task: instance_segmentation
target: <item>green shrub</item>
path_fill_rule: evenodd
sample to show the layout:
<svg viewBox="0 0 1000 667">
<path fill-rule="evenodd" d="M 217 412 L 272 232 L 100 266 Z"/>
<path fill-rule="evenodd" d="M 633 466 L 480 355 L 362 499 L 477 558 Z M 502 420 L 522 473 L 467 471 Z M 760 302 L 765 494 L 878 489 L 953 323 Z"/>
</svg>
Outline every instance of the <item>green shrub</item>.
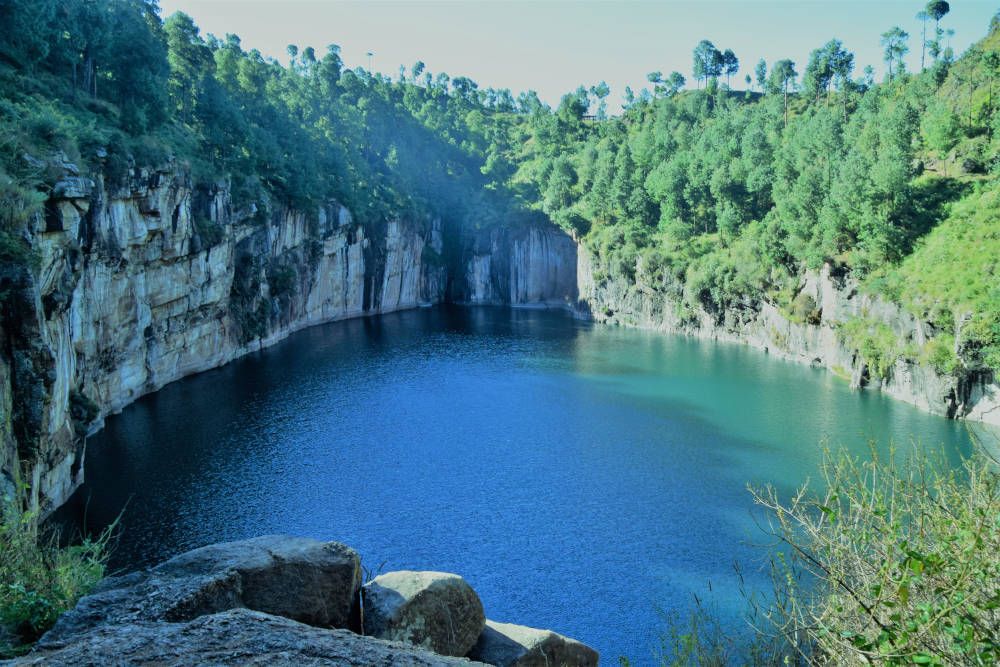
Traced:
<svg viewBox="0 0 1000 667">
<path fill-rule="evenodd" d="M 814 298 L 810 295 L 801 291 L 793 300 L 789 309 L 789 315 L 791 320 L 796 322 L 817 325 L 821 322 L 822 312 L 819 308 Z"/>
<path fill-rule="evenodd" d="M 953 336 L 946 334 L 942 334 L 928 340 L 924 345 L 920 355 L 921 362 L 929 365 L 940 374 L 949 375 L 954 373 L 961 368 L 961 364 L 955 352 L 955 341 Z"/>
<path fill-rule="evenodd" d="M 959 471 L 915 457 L 898 464 L 892 453 L 884 462 L 876 457 L 864 463 L 845 456 L 827 460 L 823 470 L 823 491 L 814 494 L 805 486 L 788 501 L 779 499 L 774 489 L 754 491 L 755 500 L 771 514 L 770 530 L 787 549 L 773 561 L 775 603 L 765 612 L 775 631 L 813 664 L 944 665 L 993 665 L 1000 661 L 1000 476 L 983 457 L 970 459 Z"/>
<path fill-rule="evenodd" d="M 294 268 L 290 265 L 277 262 L 272 262 L 268 269 L 267 276 L 267 281 L 271 298 L 277 299 L 294 293 L 298 276 Z"/>
<path fill-rule="evenodd" d="M 82 437 L 86 435 L 91 425 L 100 413 L 100 408 L 93 400 L 81 392 L 74 390 L 70 392 L 69 402 L 70 404 L 70 413 L 73 422 L 74 430 L 78 436 Z"/>
<path fill-rule="evenodd" d="M 225 230 L 224 226 L 213 221 L 205 216 L 194 214 L 192 219 L 194 230 L 201 244 L 202 249 L 206 249 L 211 248 L 221 243 L 225 236 Z"/>
<path fill-rule="evenodd" d="M 104 575 L 109 542 L 114 526 L 110 527 L 95 539 L 85 539 L 78 545 L 60 546 L 57 534 L 42 530 L 37 512 L 25 508 L 29 507 L 26 487 L 21 483 L 13 492 L 2 498 L 2 518 L 0 522 L 0 631 L 0 654 L 0 658 L 13 656 L 24 652 L 46 631 L 53 625 L 60 614 L 74 606 L 80 597 L 88 593 Z"/>
<path fill-rule="evenodd" d="M 854 318 L 840 324 L 837 330 L 838 336 L 842 343 L 857 351 L 868 366 L 870 374 L 877 378 L 886 378 L 900 355 L 900 346 L 897 338 L 889 326 L 881 322 L 866 318 Z"/>
</svg>

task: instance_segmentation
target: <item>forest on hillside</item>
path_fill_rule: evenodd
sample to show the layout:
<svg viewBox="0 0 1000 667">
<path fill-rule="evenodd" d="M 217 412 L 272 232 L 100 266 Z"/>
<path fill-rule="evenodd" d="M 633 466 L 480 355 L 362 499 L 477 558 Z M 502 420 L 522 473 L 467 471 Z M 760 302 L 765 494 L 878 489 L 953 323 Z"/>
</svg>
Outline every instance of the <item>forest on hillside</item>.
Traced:
<svg viewBox="0 0 1000 667">
<path fill-rule="evenodd" d="M 288 47 L 289 66 L 244 47 L 237 35 L 203 36 L 191 18 L 179 13 L 162 20 L 155 0 L 4 0 L 0 10 L 0 86 L 0 197 L 3 203 L 0 245 L 5 258 L 29 262 L 31 250 L 22 226 L 39 211 L 53 180 L 41 157 L 60 152 L 92 173 L 101 172 L 110 188 L 124 182 L 133 167 L 178 160 L 199 185 L 229 184 L 235 207 L 253 203 L 262 225 L 277 202 L 307 211 L 332 198 L 342 201 L 364 225 L 407 216 L 437 216 L 451 229 L 521 224 L 548 217 L 583 241 L 599 259 L 598 279 L 613 276 L 675 293 L 683 305 L 719 314 L 770 299 L 800 321 L 811 316 L 815 305 L 796 296 L 801 272 L 825 264 L 865 280 L 866 288 L 900 302 L 935 327 L 934 343 L 921 350 L 900 350 L 875 323 L 856 326 L 857 348 L 869 350 L 878 369 L 902 354 L 919 357 L 943 372 L 1000 367 L 1000 296 L 995 278 L 998 151 L 993 86 L 1000 67 L 1000 32 L 995 18 L 986 37 L 957 59 L 947 44 L 947 3 L 931 2 L 920 15 L 926 29 L 913 38 L 896 26 L 881 36 L 888 76 L 880 83 L 836 38 L 817 47 L 805 63 L 759 61 L 740 91 L 730 79 L 740 63 L 735 53 L 703 40 L 693 48 L 691 90 L 681 72 L 648 74 L 650 89 L 626 92 L 621 114 L 608 115 L 608 85 L 580 86 L 552 109 L 533 94 L 483 88 L 467 77 L 433 74 L 419 61 L 394 78 L 344 66 L 338 48 Z M 906 72 L 904 57 L 919 47 L 922 71 Z"/>
<path fill-rule="evenodd" d="M 228 192 L 240 223 L 266 228 L 288 207 L 311 217 L 330 200 L 347 206 L 356 224 L 379 230 L 398 219 L 440 219 L 453 244 L 467 231 L 555 223 L 592 254 L 596 283 L 619 283 L 670 296 L 682 320 L 776 306 L 793 322 L 819 323 L 817 303 L 801 289 L 807 272 L 821 269 L 856 281 L 861 290 L 901 305 L 927 326 L 925 343 L 901 342 L 885 322 L 861 317 L 836 326 L 875 376 L 887 374 L 900 357 L 917 361 L 945 376 L 995 378 L 1000 365 L 1000 106 L 994 99 L 1000 67 L 1000 12 L 968 51 L 956 55 L 949 46 L 948 2 L 936 0 L 901 11 L 901 23 L 919 9 L 921 35 L 888 25 L 880 37 L 887 74 L 882 81 L 835 37 L 815 48 L 803 63 L 788 57 L 769 63 L 704 40 L 693 43 L 690 72 L 649 72 L 646 90 L 627 89 L 619 109 L 606 82 L 581 85 L 552 108 L 535 93 L 484 87 L 467 77 L 430 72 L 420 60 L 391 76 L 345 66 L 338 46 L 287 46 L 287 64 L 246 47 L 237 35 L 208 36 L 183 12 L 164 18 L 156 0 L 0 0 L 0 324 L 19 316 L 7 301 L 18 277 L 39 269 L 36 230 L 58 179 L 77 171 L 100 182 L 97 192 L 122 193 L 141 168 L 175 169 L 197 189 Z M 941 476 L 921 467 L 900 471 L 890 463 L 831 460 L 824 470 L 830 492 L 818 499 L 799 494 L 790 504 L 761 489 L 756 500 L 776 516 L 775 536 L 793 548 L 810 531 L 801 551 L 820 560 L 775 566 L 784 642 L 775 650 L 788 665 L 810 651 L 827 658 L 849 650 L 887 664 L 996 664 L 1000 483 L 980 461 Z M 67 550 L 39 540 L 39 515 L 23 497 L 5 500 L 0 528 L 0 627 L 16 626 L 26 642 L 34 641 L 103 576 L 110 532 Z M 193 217 L 200 249 L 219 245 L 225 236 L 217 221 Z M 681 632 L 678 653 L 712 651 L 696 630 Z M 816 596 L 796 588 L 802 571 L 822 581 Z M 754 63 L 753 74 L 736 81 L 741 56 Z M 919 52 L 919 69 L 908 72 L 906 55 Z M 0 655 L 26 650 L 27 646 L 6 647 L 0 635 Z"/>
</svg>

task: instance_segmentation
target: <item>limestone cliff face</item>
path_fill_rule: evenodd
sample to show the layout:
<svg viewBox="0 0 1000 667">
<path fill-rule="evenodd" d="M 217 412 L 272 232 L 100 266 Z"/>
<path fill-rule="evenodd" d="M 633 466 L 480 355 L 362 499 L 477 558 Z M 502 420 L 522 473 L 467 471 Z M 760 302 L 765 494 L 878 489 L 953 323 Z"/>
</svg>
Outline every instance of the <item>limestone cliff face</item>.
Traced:
<svg viewBox="0 0 1000 667">
<path fill-rule="evenodd" d="M 0 265 L 0 434 L 0 490 L 13 482 L 20 460 L 38 508 L 45 513 L 65 501 L 82 480 L 85 436 L 101 424 L 104 416 L 181 377 L 215 367 L 283 339 L 297 329 L 334 320 L 387 312 L 440 302 L 450 297 L 468 303 L 569 305 L 576 300 L 576 245 L 553 225 L 455 236 L 449 248 L 439 220 L 396 220 L 377 225 L 358 224 L 346 208 L 334 201 L 313 212 L 279 208 L 266 213 L 233 204 L 226 186 L 194 187 L 185 171 L 170 165 L 159 170 L 133 169 L 120 187 L 82 177 L 73 165 L 56 160 L 63 174 L 28 235 L 39 262 L 34 268 Z"/>
<path fill-rule="evenodd" d="M 855 280 L 834 274 L 829 267 L 805 275 L 799 288 L 817 304 L 813 321 L 796 322 L 768 301 L 734 304 L 719 314 L 700 308 L 694 311 L 682 305 L 681 285 L 654 284 L 638 265 L 634 280 L 595 270 L 596 260 L 582 245 L 578 251 L 579 315 L 601 322 L 622 324 L 706 338 L 746 343 L 779 356 L 829 368 L 850 377 L 852 386 L 871 386 L 932 413 L 1000 425 L 1000 385 L 992 373 L 985 371 L 968 371 L 953 375 L 941 375 L 932 368 L 904 356 L 897 359 L 884 378 L 875 378 L 863 354 L 843 341 L 837 327 L 852 318 L 864 317 L 887 325 L 899 341 L 920 346 L 932 333 L 929 327 L 896 304 L 860 292 Z"/>
<path fill-rule="evenodd" d="M 554 226 L 544 228 L 532 227 L 517 229 L 495 229 L 474 234 L 467 240 L 463 254 L 463 274 L 452 288 L 455 301 L 471 304 L 518 305 L 543 305 L 553 307 L 573 307 L 578 297 L 577 274 L 577 248 L 573 238 Z"/>
<path fill-rule="evenodd" d="M 36 501 L 43 511 L 62 503 L 81 480 L 84 434 L 106 415 L 180 377 L 226 363 L 233 358 L 275 342 L 303 327 L 336 319 L 389 311 L 442 301 L 446 286 L 446 268 L 426 258 L 441 257 L 443 241 L 439 222 L 400 220 L 376 227 L 356 224 L 348 210 L 333 201 L 318 211 L 277 210 L 265 217 L 252 209 L 235 211 L 225 187 L 194 189 L 185 173 L 168 167 L 162 170 L 134 170 L 127 184 L 115 189 L 68 172 L 57 185 L 29 239 L 39 258 L 37 271 L 6 266 L 0 280 L 10 295 L 5 301 L 0 338 L 0 464 L 9 485 L 18 459 L 27 463 Z"/>
</svg>

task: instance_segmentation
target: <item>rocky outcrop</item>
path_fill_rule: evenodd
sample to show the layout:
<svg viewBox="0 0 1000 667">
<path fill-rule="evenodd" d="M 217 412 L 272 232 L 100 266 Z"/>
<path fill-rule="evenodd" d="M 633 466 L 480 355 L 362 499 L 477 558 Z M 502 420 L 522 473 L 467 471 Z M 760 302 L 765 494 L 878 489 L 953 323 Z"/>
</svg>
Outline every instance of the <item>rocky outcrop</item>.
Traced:
<svg viewBox="0 0 1000 667">
<path fill-rule="evenodd" d="M 99 173 L 94 181 L 81 176 L 73 165 L 58 157 L 49 167 L 64 174 L 53 187 L 43 213 L 26 233 L 38 265 L 2 264 L 0 273 L 0 491 L 12 484 L 16 475 L 27 474 L 36 507 L 44 513 L 64 502 L 82 480 L 85 435 L 99 426 L 104 416 L 181 377 L 217 366 L 278 341 L 301 328 L 334 320 L 393 311 L 444 301 L 450 289 L 461 300 L 478 303 L 568 303 L 575 298 L 575 245 L 553 226 L 478 233 L 482 240 L 465 247 L 456 237 L 450 250 L 439 220 L 399 219 L 380 224 L 359 224 L 345 207 L 333 201 L 311 212 L 233 201 L 226 184 L 196 188 L 185 171 L 172 163 L 159 169 L 131 169 L 124 182 L 113 184 Z"/>
<path fill-rule="evenodd" d="M 283 618 L 245 609 L 236 609 L 200 617 L 184 623 L 152 623 L 99 627 L 72 642 L 47 642 L 44 649 L 5 664 L 77 667 L 81 665 L 134 665 L 143 664 L 176 667 L 195 665 L 258 665 L 262 666 L 296 665 L 353 666 L 362 667 L 398 665 L 429 666 L 482 664 L 438 655 L 409 645 L 363 637 L 349 631 L 314 627 Z"/>
<path fill-rule="evenodd" d="M 467 238 L 463 256 L 464 272 L 454 284 L 453 299 L 460 303 L 500 305 L 541 305 L 553 307 L 571 307 L 577 300 L 577 248 L 573 238 L 555 226 L 539 227 L 534 226 L 514 229 L 502 228 L 479 232 Z"/>
<path fill-rule="evenodd" d="M 484 629 L 485 619 L 482 605 L 475 591 L 460 577 L 450 573 L 402 571 L 379 575 L 363 588 L 365 634 L 383 639 L 403 641 L 420 646 L 444 655 L 463 656 L 468 653 Z"/>
<path fill-rule="evenodd" d="M 472 650 L 468 654 L 471 659 L 502 667 L 547 667 L 551 665 L 576 665 L 582 667 L 595 667 L 598 663 L 598 654 L 594 650 L 579 642 L 547 630 L 541 630 L 513 624 L 493 622 L 488 620 L 484 629 Z"/>
<path fill-rule="evenodd" d="M 860 291 L 857 282 L 825 265 L 821 271 L 805 273 L 799 286 L 799 298 L 810 305 L 809 312 L 796 319 L 765 299 L 731 304 L 721 311 L 690 307 L 683 300 L 683 284 L 668 284 L 645 273 L 640 259 L 634 276 L 621 276 L 597 266 L 597 260 L 581 245 L 578 254 L 579 299 L 576 310 L 578 316 L 601 322 L 639 327 L 704 338 L 744 343 L 786 358 L 828 368 L 849 378 L 855 387 L 870 386 L 933 413 L 949 417 L 1000 424 L 1000 387 L 995 376 L 987 371 L 967 371 L 954 374 L 941 374 L 912 355 L 900 354 L 884 373 L 873 373 L 872 362 L 841 333 L 845 323 L 859 318 L 888 327 L 901 350 L 920 348 L 932 335 L 930 324 L 919 321 L 899 305 Z"/>
<path fill-rule="evenodd" d="M 71 611 L 63 615 L 27 656 L 5 664 L 20 665 L 136 664 L 291 665 L 433 665 L 470 664 L 464 657 L 473 647 L 487 664 L 512 665 L 554 664 L 571 666 L 596 664 L 597 653 L 579 643 L 544 630 L 497 624 L 486 627 L 482 606 L 474 590 L 458 575 L 434 572 L 391 572 L 368 583 L 361 598 L 359 554 L 343 544 L 282 536 L 267 536 L 244 541 L 210 545 L 178 556 L 150 570 L 106 579 Z M 537 663 L 540 656 L 552 662 Z"/>
<path fill-rule="evenodd" d="M 62 616 L 38 645 L 42 649 L 54 644 L 66 645 L 100 627 L 131 626 L 162 622 L 178 623 L 232 609 L 245 608 L 287 618 L 314 626 L 347 628 L 351 625 L 361 581 L 360 560 L 357 553 L 342 544 L 282 536 L 267 536 L 245 541 L 210 545 L 178 556 L 150 570 L 105 579 L 91 594 L 81 599 L 75 608 Z"/>
</svg>

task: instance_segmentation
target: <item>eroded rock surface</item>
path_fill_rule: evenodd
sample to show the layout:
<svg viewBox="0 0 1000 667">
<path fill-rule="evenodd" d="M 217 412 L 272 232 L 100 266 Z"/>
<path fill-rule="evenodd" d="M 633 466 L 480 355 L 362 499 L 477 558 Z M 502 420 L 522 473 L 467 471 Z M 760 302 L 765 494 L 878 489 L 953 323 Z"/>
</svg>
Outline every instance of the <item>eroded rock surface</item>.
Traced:
<svg viewBox="0 0 1000 667">
<path fill-rule="evenodd" d="M 471 659 L 502 667 L 550 667 L 568 665 L 583 667 L 592 667 L 598 664 L 599 655 L 596 651 L 577 641 L 550 631 L 487 620 L 485 628 L 468 655 Z"/>
<path fill-rule="evenodd" d="M 104 580 L 92 594 L 83 598 L 73 610 L 63 615 L 38 646 L 43 648 L 55 642 L 61 644 L 107 626 L 122 626 L 164 621 L 181 622 L 235 608 L 247 608 L 292 619 L 316 626 L 345 628 L 349 627 L 360 584 L 360 561 L 356 552 L 339 543 L 283 536 L 266 536 L 244 541 L 216 544 L 182 554 L 150 570 Z"/>
<path fill-rule="evenodd" d="M 359 222 L 336 200 L 308 210 L 234 202 L 225 183 L 196 186 L 180 164 L 130 169 L 123 182 L 111 182 L 99 172 L 84 178 L 63 156 L 47 166 L 59 175 L 43 211 L 25 233 L 40 262 L 37 271 L 15 264 L 0 266 L 0 284 L 10 298 L 0 318 L 0 489 L 11 486 L 18 461 L 27 472 L 37 508 L 44 514 L 61 505 L 82 481 L 85 434 L 100 425 L 103 417 L 181 377 L 213 368 L 279 341 L 298 329 L 320 323 L 443 302 L 450 288 L 458 301 L 533 304 L 575 299 L 576 246 L 564 232 L 544 222 L 511 232 L 486 233 L 486 244 L 466 246 L 463 230 L 445 231 L 441 219 L 411 219 Z M 486 262 L 486 275 L 475 273 Z"/>
<path fill-rule="evenodd" d="M 15 665 L 79 666 L 84 665 L 155 665 L 164 667 L 196 665 L 342 665 L 364 667 L 398 665 L 428 666 L 470 664 L 467 660 L 446 657 L 403 644 L 359 636 L 345 630 L 321 629 L 283 618 L 245 609 L 232 610 L 200 617 L 184 623 L 141 623 L 100 627 L 73 641 L 47 641 L 41 650 L 9 663 Z"/>
<path fill-rule="evenodd" d="M 472 648 L 483 629 L 485 618 L 481 601 L 470 585 L 457 575 L 438 572 L 399 571 L 379 575 L 364 587 L 364 622 L 365 634 L 381 638 L 408 642 L 445 655 L 463 656 Z"/>
</svg>

